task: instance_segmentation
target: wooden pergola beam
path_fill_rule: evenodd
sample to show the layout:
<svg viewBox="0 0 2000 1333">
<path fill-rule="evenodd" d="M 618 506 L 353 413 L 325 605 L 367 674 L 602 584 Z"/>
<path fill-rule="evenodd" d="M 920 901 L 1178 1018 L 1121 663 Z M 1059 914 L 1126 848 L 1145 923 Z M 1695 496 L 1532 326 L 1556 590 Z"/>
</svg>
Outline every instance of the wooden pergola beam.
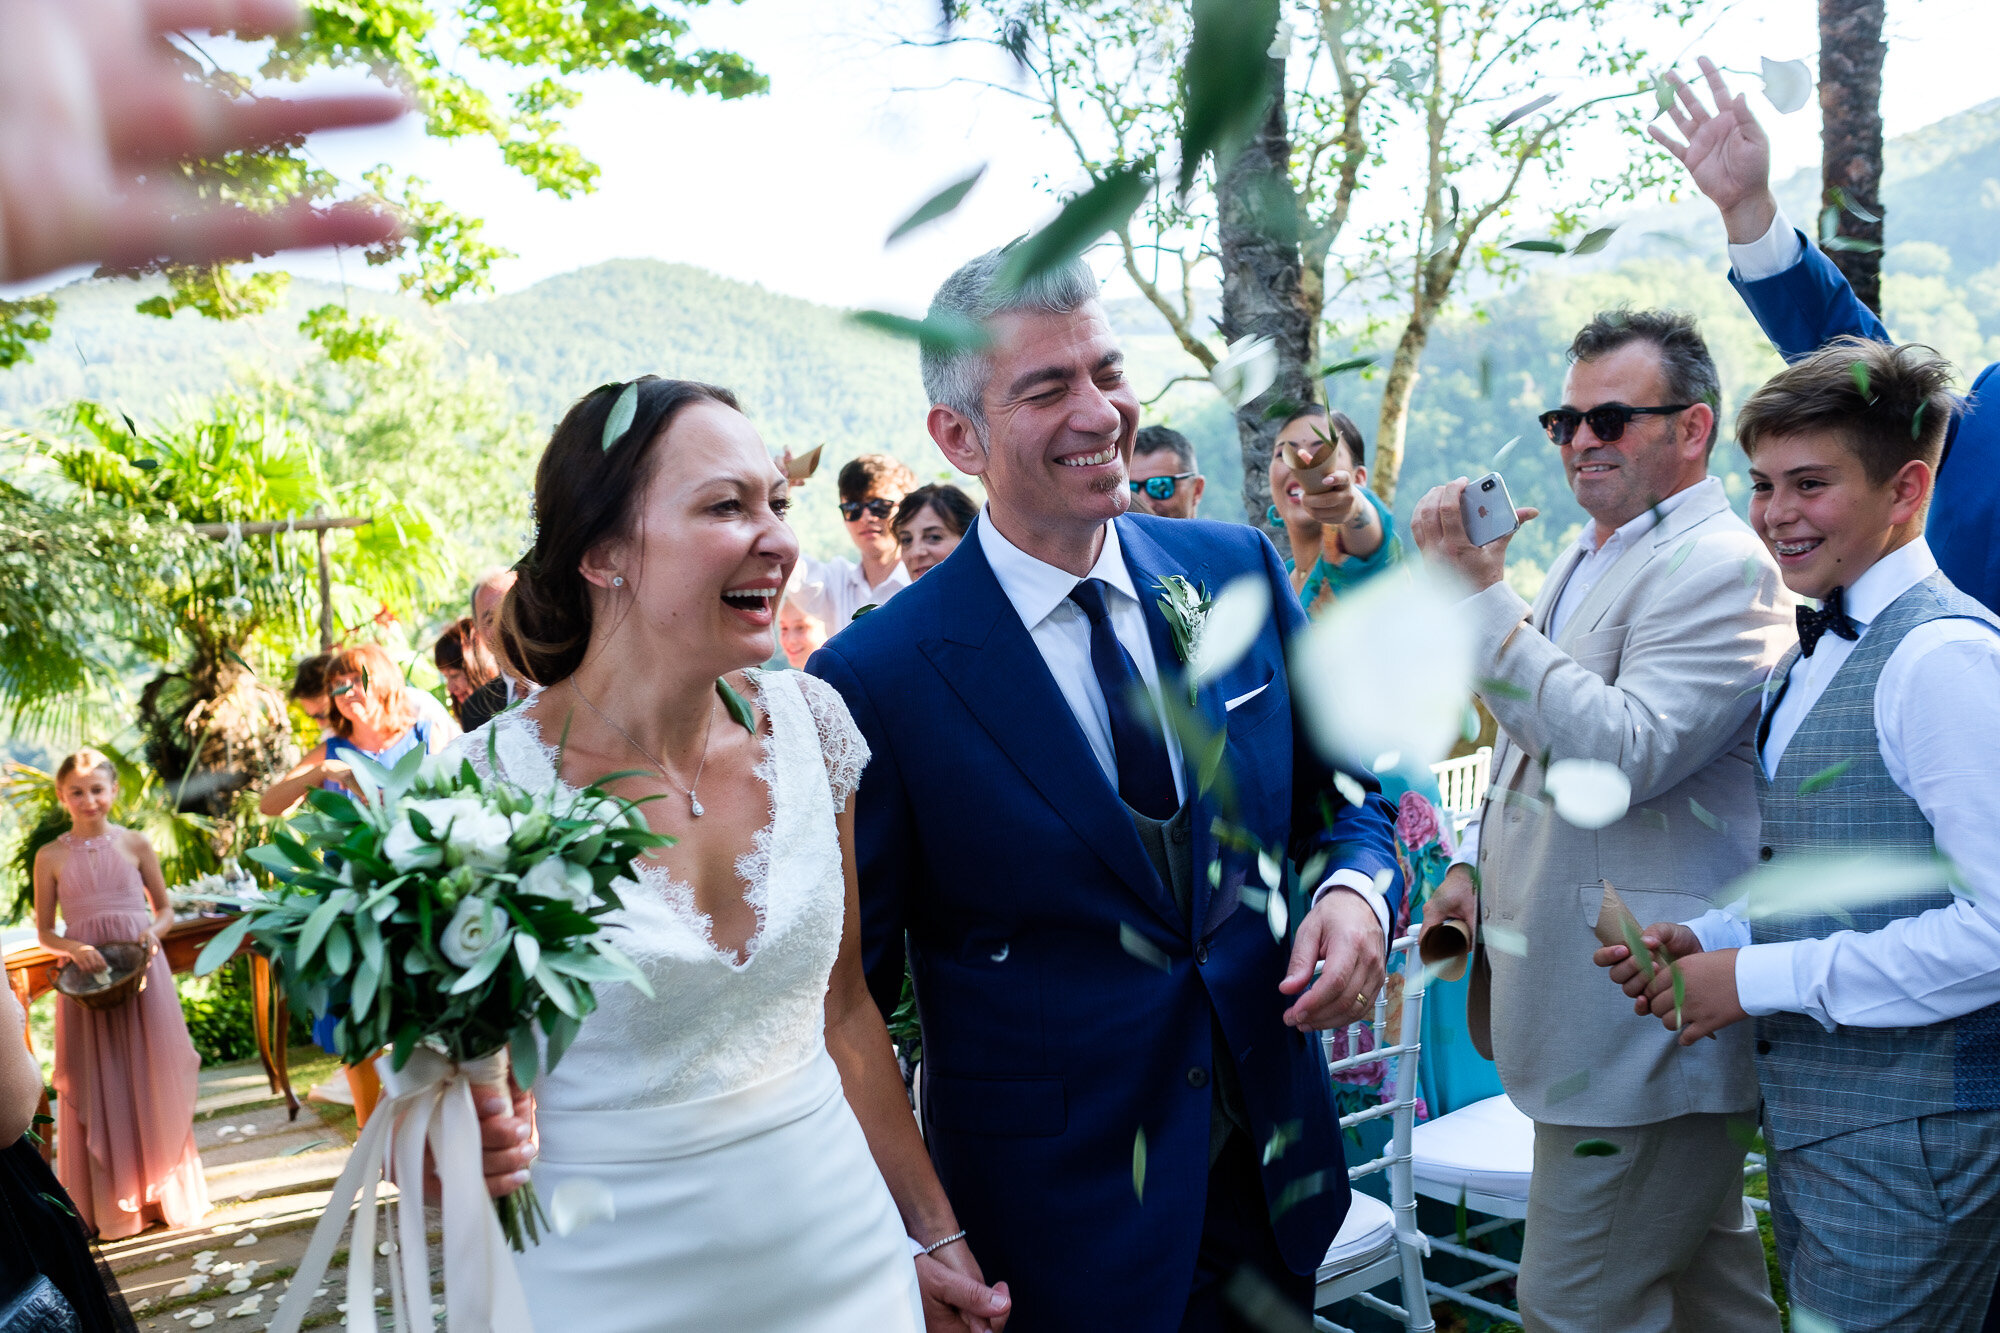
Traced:
<svg viewBox="0 0 2000 1333">
<path fill-rule="evenodd" d="M 333 632 L 330 593 L 330 566 L 326 555 L 325 536 L 328 531 L 359 528 L 374 521 L 368 518 L 344 516 L 297 518 L 280 521 L 258 521 L 238 524 L 224 523 L 205 523 L 190 525 L 198 535 L 218 540 L 308 531 L 316 536 L 320 606 L 320 647 L 322 652 L 330 651 L 333 645 Z"/>
</svg>

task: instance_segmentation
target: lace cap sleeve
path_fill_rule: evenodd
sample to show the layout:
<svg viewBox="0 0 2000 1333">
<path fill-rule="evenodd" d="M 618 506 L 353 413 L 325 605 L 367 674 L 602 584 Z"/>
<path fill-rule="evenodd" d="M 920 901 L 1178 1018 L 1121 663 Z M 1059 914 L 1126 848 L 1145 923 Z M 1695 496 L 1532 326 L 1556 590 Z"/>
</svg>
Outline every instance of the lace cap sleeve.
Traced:
<svg viewBox="0 0 2000 1333">
<path fill-rule="evenodd" d="M 809 674 L 793 672 L 816 722 L 821 749 L 837 809 L 845 807 L 858 785 L 871 753 L 843 698 L 833 686 Z"/>
</svg>

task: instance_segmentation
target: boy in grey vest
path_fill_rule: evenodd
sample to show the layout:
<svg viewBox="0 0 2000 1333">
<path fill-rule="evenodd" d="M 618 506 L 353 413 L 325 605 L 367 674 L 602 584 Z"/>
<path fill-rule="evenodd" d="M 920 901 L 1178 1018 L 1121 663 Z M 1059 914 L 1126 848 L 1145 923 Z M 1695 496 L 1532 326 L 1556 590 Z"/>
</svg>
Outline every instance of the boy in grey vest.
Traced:
<svg viewBox="0 0 2000 1333">
<path fill-rule="evenodd" d="M 1844 339 L 1785 369 L 1745 402 L 1736 429 L 1752 468 L 1751 522 L 1776 558 L 1789 588 L 1822 604 L 1798 609 L 1800 645 L 1772 671 L 1758 732 L 1761 871 L 1730 910 L 1645 928 L 1645 943 L 1678 960 L 1680 1004 L 1669 969 L 1641 966 L 1622 945 L 1595 955 L 1645 1012 L 1679 1022 L 1683 1046 L 1752 1017 L 1780 1263 L 1794 1303 L 1845 1329 L 1978 1330 L 2000 1269 L 2000 789 L 1992 769 L 2000 747 L 2000 621 L 1941 574 L 1921 532 L 1947 424 L 1960 402 L 1948 389 L 1952 368 L 1929 349 Z"/>
</svg>

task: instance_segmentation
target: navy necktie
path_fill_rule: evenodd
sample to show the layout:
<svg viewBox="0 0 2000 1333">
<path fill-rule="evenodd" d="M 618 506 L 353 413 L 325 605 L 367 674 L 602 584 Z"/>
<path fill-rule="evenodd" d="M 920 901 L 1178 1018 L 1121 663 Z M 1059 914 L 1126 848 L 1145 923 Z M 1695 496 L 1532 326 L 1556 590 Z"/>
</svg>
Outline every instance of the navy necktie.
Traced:
<svg viewBox="0 0 2000 1333">
<path fill-rule="evenodd" d="M 1090 620 L 1091 660 L 1108 711 L 1118 774 L 1118 795 L 1135 810 L 1155 820 L 1168 820 L 1180 806 L 1165 740 L 1142 679 L 1132 659 L 1114 632 L 1105 596 L 1106 586 L 1102 580 L 1090 579 L 1079 582 L 1069 596 Z"/>
<path fill-rule="evenodd" d="M 1801 604 L 1794 609 L 1802 656 L 1810 657 L 1823 635 L 1829 632 L 1849 641 L 1858 640 L 1860 629 L 1844 611 L 1844 588 L 1837 588 L 1831 591 L 1818 611 Z"/>
</svg>

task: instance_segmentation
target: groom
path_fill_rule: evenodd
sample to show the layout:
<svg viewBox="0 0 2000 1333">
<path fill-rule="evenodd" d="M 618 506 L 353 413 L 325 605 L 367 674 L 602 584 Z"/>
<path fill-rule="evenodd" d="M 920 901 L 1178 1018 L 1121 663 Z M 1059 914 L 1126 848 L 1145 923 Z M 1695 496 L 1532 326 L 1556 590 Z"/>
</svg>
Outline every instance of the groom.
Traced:
<svg viewBox="0 0 2000 1333">
<path fill-rule="evenodd" d="M 1078 261 L 1009 295 L 995 285 L 1004 250 L 971 260 L 941 286 L 930 309 L 985 328 L 984 350 L 923 349 L 929 432 L 950 463 L 984 482 L 989 505 L 952 557 L 824 647 L 807 666 L 842 692 L 873 753 L 857 798 L 857 850 L 869 984 L 886 1013 L 898 1003 L 907 946 L 923 1025 L 922 1112 L 930 1153 L 989 1280 L 1009 1283 L 1015 1332 L 1237 1328 L 1224 1288 L 1244 1268 L 1303 1310 L 1350 1196 L 1318 1031 L 1363 1018 L 1380 984 L 1396 879 L 1390 811 L 1371 775 L 1353 774 L 1368 794 L 1358 806 L 1337 795 L 1295 717 L 1285 649 L 1306 623 L 1269 541 L 1249 527 L 1128 515 L 1127 468 L 1140 410 L 1088 268 Z M 1158 603 L 1170 575 L 1213 594 L 1243 575 L 1265 580 L 1276 612 L 1238 664 L 1199 691 L 1194 708 L 1209 731 L 1224 731 L 1236 822 L 1255 846 L 1218 841 L 1219 799 L 1156 716 L 1163 690 L 1188 698 L 1171 628 Z M 1256 845 L 1319 867 L 1285 940 L 1260 905 Z"/>
</svg>

